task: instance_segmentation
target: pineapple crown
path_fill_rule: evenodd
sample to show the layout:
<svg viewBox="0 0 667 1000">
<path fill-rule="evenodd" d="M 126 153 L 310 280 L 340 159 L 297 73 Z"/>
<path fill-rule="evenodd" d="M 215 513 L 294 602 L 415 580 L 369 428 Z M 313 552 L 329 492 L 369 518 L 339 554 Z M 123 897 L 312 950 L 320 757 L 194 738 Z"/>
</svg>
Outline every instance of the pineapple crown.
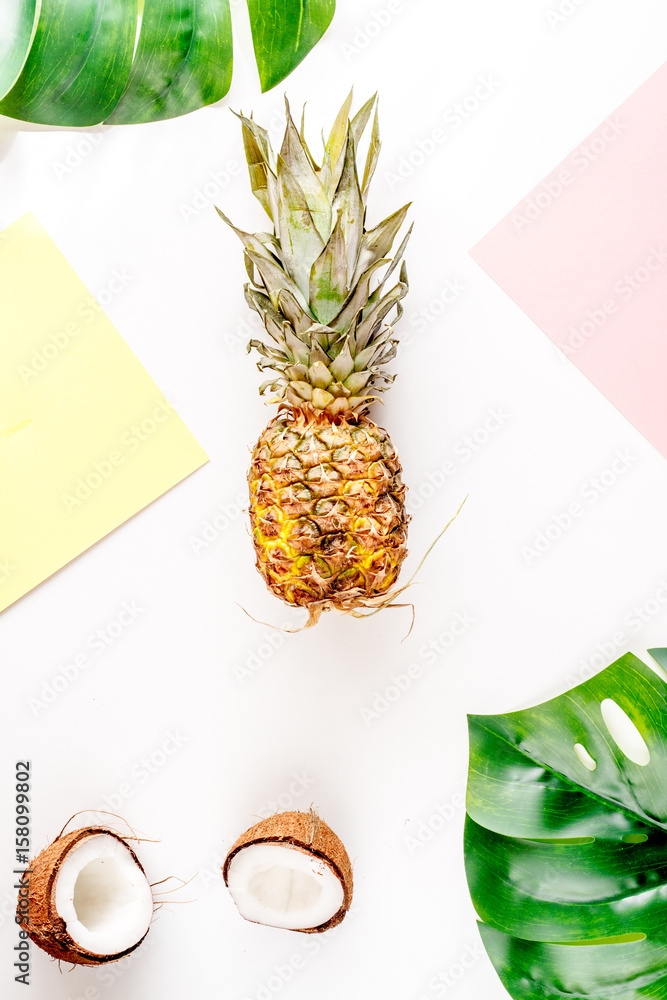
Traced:
<svg viewBox="0 0 667 1000">
<path fill-rule="evenodd" d="M 300 131 L 295 125 L 286 99 L 286 130 L 279 154 L 273 152 L 267 132 L 252 119 L 239 115 L 252 190 L 273 222 L 273 233 L 248 233 L 236 228 L 218 208 L 218 213 L 243 242 L 246 269 L 251 282 L 245 285 L 246 302 L 260 315 L 271 341 L 251 340 L 247 347 L 260 353 L 259 370 L 271 369 L 274 374 L 260 386 L 260 393 L 274 391 L 273 402 L 344 416 L 366 410 L 372 400 L 394 380 L 382 368 L 396 356 L 396 340 L 386 318 L 395 307 L 397 320 L 402 313 L 401 300 L 408 291 L 407 269 L 402 259 L 412 226 L 392 259 L 388 255 L 409 208 L 407 204 L 370 230 L 365 229 L 366 200 L 381 148 L 376 96 L 368 100 L 353 118 L 349 118 L 352 92 L 338 113 L 325 147 L 322 165 L 316 163 L 305 140 L 303 113 Z M 357 145 L 375 110 L 361 184 L 357 168 Z M 400 263 L 399 280 L 386 292 L 384 287 Z"/>
</svg>

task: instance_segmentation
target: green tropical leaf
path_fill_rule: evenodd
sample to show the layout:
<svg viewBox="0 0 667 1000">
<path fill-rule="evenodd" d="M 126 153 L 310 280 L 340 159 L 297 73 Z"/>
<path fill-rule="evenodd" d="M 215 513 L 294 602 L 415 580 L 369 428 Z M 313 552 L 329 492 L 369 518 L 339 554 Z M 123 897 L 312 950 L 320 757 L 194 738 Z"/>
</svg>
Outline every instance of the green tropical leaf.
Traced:
<svg viewBox="0 0 667 1000">
<path fill-rule="evenodd" d="M 6 0 L 2 16 L 0 34 L 0 99 L 4 96 L 14 85 L 22 70 L 28 55 L 37 21 L 38 0 L 24 0 L 13 5 Z"/>
<path fill-rule="evenodd" d="M 192 0 L 145 0 L 139 36 L 126 88 L 116 108 L 106 119 L 108 123 L 123 124 L 162 120 L 182 115 L 222 99 L 230 89 L 232 74 L 232 33 L 229 0 L 217 0 L 193 4 Z"/>
<path fill-rule="evenodd" d="M 322 36 L 331 22 L 335 11 L 335 0 L 247 0 L 251 23 L 254 51 L 260 78 L 262 92 L 266 92 L 286 78 L 312 49 Z"/>
<path fill-rule="evenodd" d="M 583 1000 L 638 1000 L 667 998 L 667 684 L 640 660 L 628 653 L 596 676 L 563 695 L 534 708 L 502 716 L 469 716 L 470 760 L 465 837 L 466 875 L 485 947 L 504 986 L 515 1000 L 579 998 Z M 667 663 L 667 650 L 650 650 L 660 665 Z"/>
<path fill-rule="evenodd" d="M 0 103 L 0 113 L 26 121 L 54 125 L 88 126 L 101 123 L 117 104 L 126 86 L 132 61 L 139 13 L 139 0 L 47 0 L 42 1 L 33 41 L 18 80 Z"/>
<path fill-rule="evenodd" d="M 13 0 L 3 0 L 0 21 L 0 113 L 23 121 L 62 126 L 90 126 L 105 122 L 116 124 L 147 122 L 176 117 L 221 100 L 229 90 L 232 73 L 232 35 L 230 0 Z M 309 52 L 327 28 L 335 10 L 334 0 L 247 0 L 263 91 L 284 79 Z M 256 183 L 261 201 L 263 196 L 259 177 Z"/>
</svg>

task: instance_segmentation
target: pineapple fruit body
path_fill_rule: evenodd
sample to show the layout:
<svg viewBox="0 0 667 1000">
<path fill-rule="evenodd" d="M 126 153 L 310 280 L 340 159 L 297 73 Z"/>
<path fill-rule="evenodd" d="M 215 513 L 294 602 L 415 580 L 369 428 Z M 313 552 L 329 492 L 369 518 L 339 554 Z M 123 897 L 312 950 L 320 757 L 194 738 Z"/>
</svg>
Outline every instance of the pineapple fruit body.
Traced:
<svg viewBox="0 0 667 1000">
<path fill-rule="evenodd" d="M 270 389 L 280 414 L 268 424 L 254 449 L 249 477 L 252 532 L 259 570 L 271 590 L 290 605 L 308 608 L 310 625 L 329 607 L 355 615 L 360 608 L 377 608 L 391 602 L 401 563 L 406 555 L 406 515 L 400 464 L 387 433 L 370 420 L 368 408 L 393 381 L 385 366 L 396 357 L 396 341 L 388 318 L 394 310 L 399 319 L 409 282 L 403 255 L 411 230 L 391 257 L 393 243 L 407 216 L 407 204 L 370 229 L 366 227 L 366 200 L 381 148 L 375 96 L 350 119 L 351 94 L 340 110 L 324 148 L 323 162 L 318 165 L 306 142 L 303 123 L 297 130 L 286 101 L 286 130 L 279 153 L 273 151 L 268 133 L 251 118 L 240 116 L 252 190 L 273 223 L 273 231 L 252 233 L 237 229 L 218 208 L 220 216 L 242 241 L 249 282 L 245 287 L 246 300 L 265 325 L 266 339 L 252 339 L 247 347 L 259 353 L 258 369 L 273 373 L 260 387 L 261 394 Z M 375 110 L 362 176 L 356 171 L 360 141 Z"/>
<path fill-rule="evenodd" d="M 363 414 L 354 419 L 331 419 L 327 414 L 307 408 L 285 409 L 267 425 L 254 449 L 249 474 L 251 527 L 258 568 L 270 589 L 288 604 L 321 609 L 332 607 L 345 612 L 385 595 L 395 582 L 406 553 L 407 516 L 404 501 L 405 491 L 398 457 L 387 432 Z"/>
</svg>

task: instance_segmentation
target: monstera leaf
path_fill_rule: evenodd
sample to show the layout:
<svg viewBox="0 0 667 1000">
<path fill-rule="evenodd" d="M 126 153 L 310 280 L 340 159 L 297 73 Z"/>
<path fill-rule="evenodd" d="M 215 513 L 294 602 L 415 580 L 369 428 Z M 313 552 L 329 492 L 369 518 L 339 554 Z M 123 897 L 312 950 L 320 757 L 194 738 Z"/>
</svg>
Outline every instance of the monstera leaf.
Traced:
<svg viewBox="0 0 667 1000">
<path fill-rule="evenodd" d="M 470 716 L 470 758 L 465 839 L 466 870 L 472 901 L 481 919 L 480 929 L 485 949 L 513 1000 L 562 1000 L 566 997 L 602 1000 L 642 1000 L 667 997 L 667 684 L 639 659 L 628 653 L 591 679 L 567 693 L 535 708 L 500 716 Z M 667 649 L 650 650 L 661 666 L 667 666 Z"/>
<path fill-rule="evenodd" d="M 229 0 L 0 0 L 0 114 L 29 122 L 65 126 L 90 126 L 104 122 L 118 124 L 155 121 L 179 116 L 220 100 L 229 90 L 232 73 L 232 30 Z M 270 89 L 286 77 L 303 59 L 326 31 L 334 14 L 336 0 L 247 0 L 262 91 Z"/>
<path fill-rule="evenodd" d="M 277 85 L 301 62 L 323 35 L 332 20 L 335 10 L 335 0 L 255 0 L 247 0 L 250 16 L 254 50 L 263 93 Z"/>
</svg>

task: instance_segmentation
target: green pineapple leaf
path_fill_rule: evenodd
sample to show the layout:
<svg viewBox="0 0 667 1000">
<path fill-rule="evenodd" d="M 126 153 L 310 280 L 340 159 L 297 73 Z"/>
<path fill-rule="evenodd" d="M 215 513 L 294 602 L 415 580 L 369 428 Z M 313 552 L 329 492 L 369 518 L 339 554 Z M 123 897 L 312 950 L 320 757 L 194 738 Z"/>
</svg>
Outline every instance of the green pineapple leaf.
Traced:
<svg viewBox="0 0 667 1000">
<path fill-rule="evenodd" d="M 303 191 L 282 157 L 279 155 L 277 164 L 278 206 L 278 235 L 287 271 L 307 298 L 309 291 L 309 283 L 312 264 L 319 256 L 324 248 L 324 243 L 316 226 Z"/>
<path fill-rule="evenodd" d="M 355 146 L 355 150 L 370 118 L 372 111 L 377 99 L 377 91 L 372 97 L 370 97 L 350 122 L 350 126 Z"/>
<path fill-rule="evenodd" d="M 365 348 L 375 330 L 380 326 L 381 322 L 391 310 L 408 292 L 408 282 L 399 282 L 388 292 L 374 303 L 370 309 L 364 311 L 364 315 L 355 332 L 355 339 L 359 349 Z"/>
<path fill-rule="evenodd" d="M 400 262 L 401 267 L 400 274 L 400 280 L 407 283 L 407 270 L 403 256 L 406 248 L 411 236 L 414 224 L 411 224 L 395 255 L 391 264 L 385 273 L 383 283 L 391 276 Z"/>
<path fill-rule="evenodd" d="M 337 416 L 365 410 L 394 379 L 381 369 L 396 356 L 396 340 L 386 318 L 394 308 L 400 319 L 403 298 L 408 290 L 407 272 L 402 258 L 411 230 L 405 235 L 392 260 L 388 255 L 406 217 L 408 206 L 404 206 L 369 231 L 364 231 L 366 210 L 357 167 L 358 145 L 378 103 L 376 94 L 350 119 L 352 93 L 347 97 L 324 144 L 323 165 L 316 164 L 305 138 L 305 109 L 298 130 L 285 99 L 286 126 L 279 154 L 274 156 L 267 131 L 240 114 L 253 192 L 267 209 L 274 224 L 274 232 L 251 234 L 232 227 L 244 244 L 246 267 L 254 289 L 245 291 L 250 304 L 263 319 L 270 338 L 289 355 L 289 365 L 274 346 L 261 353 L 261 369 L 272 367 L 279 377 L 267 384 L 277 389 L 275 400 L 300 408 L 304 402 Z M 366 181 L 372 176 L 379 149 L 378 118 L 375 113 L 365 171 Z M 384 290 L 392 273 L 400 266 L 400 278 L 388 292 Z"/>
<path fill-rule="evenodd" d="M 5 31 L 0 41 L 0 113 L 19 120 L 66 127 L 150 122 L 176 117 L 219 101 L 229 90 L 232 73 L 232 33 L 230 0 L 23 0 L 2 0 Z M 327 30 L 336 8 L 334 0 L 247 0 L 262 91 L 282 81 L 302 60 Z M 253 189 L 262 192 L 258 177 L 253 177 Z"/>
<path fill-rule="evenodd" d="M 304 311 L 308 311 L 308 305 L 302 293 L 296 284 L 282 269 L 279 265 L 271 260 L 269 255 L 261 255 L 246 247 L 244 252 L 247 260 L 251 262 L 259 273 L 263 287 L 275 308 L 279 308 L 279 294 L 286 289 L 290 291 Z"/>
<path fill-rule="evenodd" d="M 285 325 L 284 317 L 274 308 L 267 296 L 246 284 L 245 289 L 245 298 L 251 308 L 255 310 L 263 321 L 267 331 L 272 338 L 282 349 L 286 350 Z"/>
<path fill-rule="evenodd" d="M 344 164 L 349 124 L 349 115 L 353 94 L 351 89 L 346 99 L 338 113 L 325 146 L 324 155 L 324 160 L 321 170 L 321 179 L 328 198 L 333 199 L 342 173 Z"/>
<path fill-rule="evenodd" d="M 374 229 L 364 232 L 360 243 L 357 265 L 352 281 L 353 284 L 368 266 L 389 253 L 396 235 L 404 221 L 411 203 L 408 203 L 381 222 Z M 410 234 L 409 233 L 394 260 L 394 264 L 400 259 Z M 389 276 L 389 271 L 385 278 Z"/>
<path fill-rule="evenodd" d="M 346 299 L 341 309 L 328 323 L 335 331 L 342 331 L 349 328 L 359 313 L 368 302 L 370 282 L 376 270 L 383 265 L 389 263 L 388 259 L 382 259 L 375 262 L 363 272 L 358 281 Z"/>
<path fill-rule="evenodd" d="M 291 172 L 303 193 L 314 222 L 323 242 L 330 237 L 332 225 L 332 208 L 321 181 L 314 167 L 304 139 L 298 132 L 292 119 L 287 99 L 285 97 L 287 125 L 280 155 Z"/>
<path fill-rule="evenodd" d="M 343 168 L 332 204 L 332 214 L 341 220 L 344 236 L 347 265 L 347 284 L 352 285 L 357 263 L 364 226 L 365 211 L 358 182 L 355 158 L 355 146 L 351 128 L 348 128 Z"/>
<path fill-rule="evenodd" d="M 514 1000 L 553 1000 L 571 997 L 589 1000 L 641 1000 L 667 997 L 667 684 L 635 656 L 626 654 L 594 677 L 565 694 L 536 707 L 502 716 L 469 716 L 470 755 L 465 836 L 466 873 L 485 948 L 503 984 Z M 667 665 L 667 649 L 650 651 L 661 665 Z"/>
<path fill-rule="evenodd" d="M 322 252 L 312 265 L 310 277 L 310 299 L 311 307 L 320 322 L 325 325 L 338 314 L 347 294 L 347 265 L 341 216 L 339 216 L 329 239 Z"/>
<path fill-rule="evenodd" d="M 262 162 L 274 176 L 276 172 L 275 158 L 273 154 L 268 131 L 256 123 L 253 118 L 247 118 L 243 114 L 232 111 L 242 123 L 244 143 L 248 140 L 252 154 L 252 162 Z M 248 153 L 248 147 L 246 147 L 246 155 L 249 163 L 251 162 Z"/>
<path fill-rule="evenodd" d="M 308 146 L 305 135 L 305 114 L 306 104 L 304 103 L 302 110 L 300 129 L 299 134 L 302 145 L 311 165 L 316 172 L 319 173 L 321 169 L 320 165 L 315 160 Z"/>
<path fill-rule="evenodd" d="M 275 172 L 275 165 L 272 161 L 272 155 L 268 132 L 253 121 L 239 114 L 238 116 L 242 123 L 242 134 L 245 154 L 247 162 L 252 192 L 258 200 L 271 220 L 275 223 L 278 211 Z"/>
<path fill-rule="evenodd" d="M 291 291 L 285 288 L 279 291 L 278 296 L 278 306 L 288 320 L 294 328 L 298 336 L 306 335 L 313 322 L 313 318 L 310 312 L 304 309 L 304 308 Z"/>
<path fill-rule="evenodd" d="M 237 235 L 245 247 L 250 249 L 259 256 L 267 257 L 265 258 L 276 263 L 280 263 L 277 255 L 279 250 L 275 243 L 275 238 L 268 234 L 258 233 L 254 234 L 246 232 L 237 228 L 220 209 L 218 206 L 214 206 L 218 215 Z M 271 250 L 267 246 L 267 242 L 271 246 Z"/>
<path fill-rule="evenodd" d="M 365 166 L 362 184 L 362 196 L 365 204 L 367 199 L 369 187 L 372 179 L 375 172 L 381 149 L 381 143 L 379 129 L 379 118 L 376 104 L 376 108 L 368 151 Z"/>
</svg>

